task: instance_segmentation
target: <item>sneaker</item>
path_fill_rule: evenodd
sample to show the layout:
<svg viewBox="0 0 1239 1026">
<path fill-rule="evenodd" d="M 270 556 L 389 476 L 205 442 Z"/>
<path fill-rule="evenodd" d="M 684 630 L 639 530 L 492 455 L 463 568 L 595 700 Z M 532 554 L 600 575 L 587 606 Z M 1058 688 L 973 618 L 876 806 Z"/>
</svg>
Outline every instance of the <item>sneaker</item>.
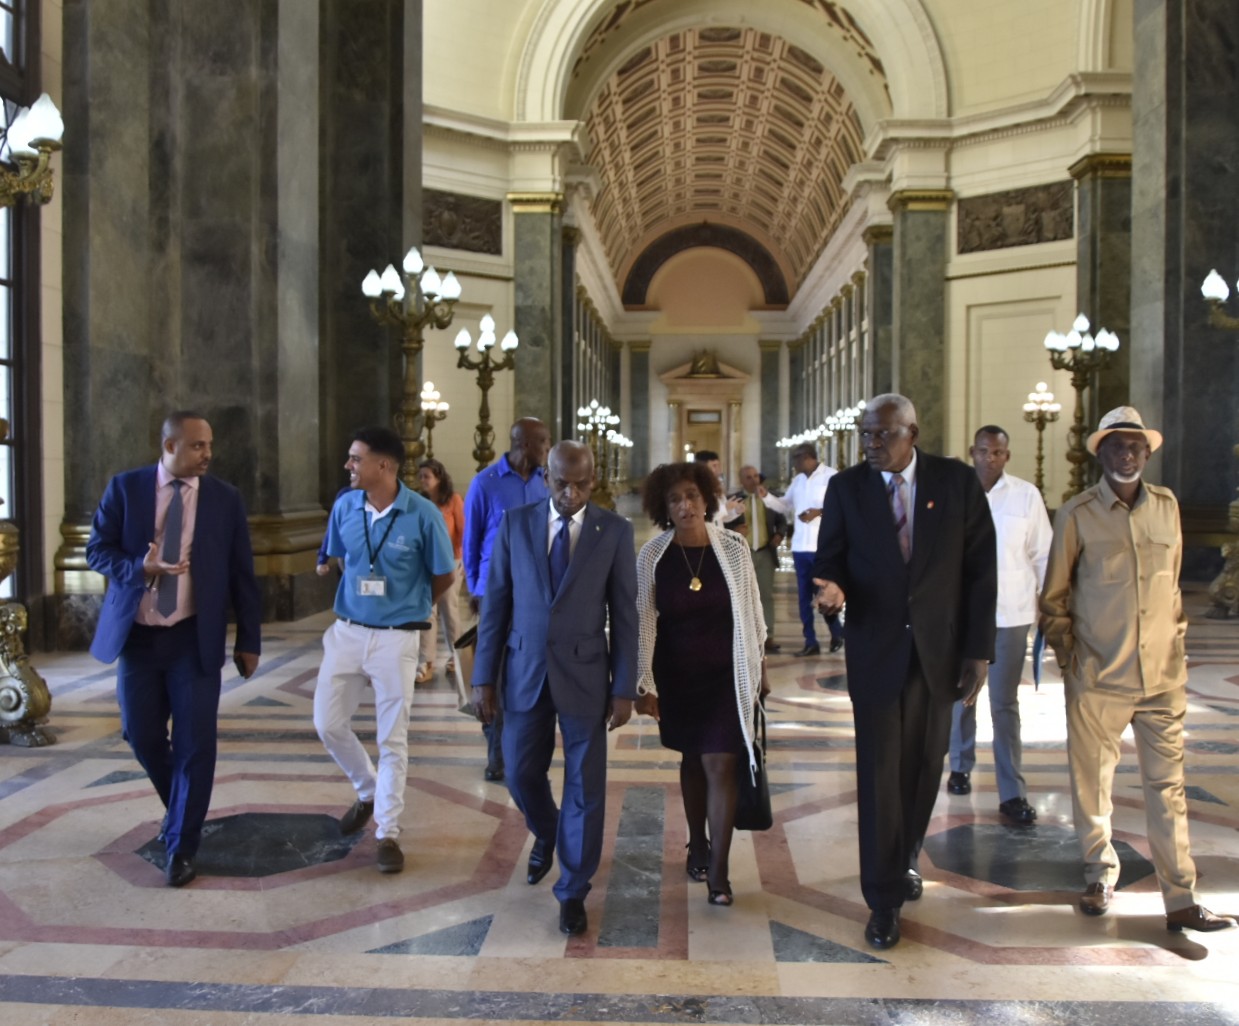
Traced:
<svg viewBox="0 0 1239 1026">
<path fill-rule="evenodd" d="M 380 840 L 377 849 L 377 860 L 379 871 L 385 874 L 400 873 L 404 867 L 404 855 L 395 838 L 385 838 Z"/>
</svg>

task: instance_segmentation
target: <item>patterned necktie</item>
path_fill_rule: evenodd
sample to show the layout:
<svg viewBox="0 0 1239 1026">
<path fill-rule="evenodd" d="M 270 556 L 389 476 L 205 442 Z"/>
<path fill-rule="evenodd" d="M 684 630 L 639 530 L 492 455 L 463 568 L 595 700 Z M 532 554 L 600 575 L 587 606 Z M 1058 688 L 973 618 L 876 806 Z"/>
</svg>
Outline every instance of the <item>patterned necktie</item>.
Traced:
<svg viewBox="0 0 1239 1026">
<path fill-rule="evenodd" d="M 568 568 L 571 550 L 570 545 L 570 528 L 572 517 L 561 515 L 559 531 L 552 541 L 549 553 L 549 571 L 552 594 L 557 593 Z"/>
<path fill-rule="evenodd" d="M 905 563 L 909 561 L 911 553 L 911 539 L 908 522 L 905 494 L 905 482 L 901 475 L 897 473 L 892 476 L 889 487 L 890 503 L 897 533 L 901 553 Z"/>
<path fill-rule="evenodd" d="M 171 483 L 174 490 L 166 514 L 161 559 L 164 563 L 173 564 L 179 563 L 181 558 L 181 542 L 183 522 L 182 480 L 175 479 Z M 179 576 L 164 573 L 159 580 L 156 601 L 156 611 L 165 618 L 176 611 Z"/>
</svg>

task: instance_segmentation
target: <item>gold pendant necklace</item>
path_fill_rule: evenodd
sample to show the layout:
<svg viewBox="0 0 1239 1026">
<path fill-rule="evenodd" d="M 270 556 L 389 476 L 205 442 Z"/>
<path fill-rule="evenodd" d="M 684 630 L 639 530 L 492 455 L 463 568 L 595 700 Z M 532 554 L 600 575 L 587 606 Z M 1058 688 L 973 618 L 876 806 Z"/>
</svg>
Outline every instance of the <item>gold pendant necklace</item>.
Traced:
<svg viewBox="0 0 1239 1026">
<path fill-rule="evenodd" d="M 689 585 L 689 589 L 694 592 L 700 591 L 703 586 L 700 578 L 700 574 L 708 544 L 703 548 L 696 571 L 694 572 L 683 545 L 677 542 L 677 546 L 680 547 L 682 555 L 685 559 L 686 565 L 692 575 Z"/>
</svg>

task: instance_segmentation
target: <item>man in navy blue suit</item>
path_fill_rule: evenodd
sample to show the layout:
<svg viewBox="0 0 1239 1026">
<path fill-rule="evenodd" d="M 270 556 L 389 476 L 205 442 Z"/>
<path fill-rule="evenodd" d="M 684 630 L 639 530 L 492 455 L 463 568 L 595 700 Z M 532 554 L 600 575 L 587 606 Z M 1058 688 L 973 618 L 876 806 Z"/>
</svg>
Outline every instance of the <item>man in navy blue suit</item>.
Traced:
<svg viewBox="0 0 1239 1026">
<path fill-rule="evenodd" d="M 213 438 L 209 423 L 200 414 L 179 410 L 164 421 L 159 463 L 119 474 L 111 479 L 96 513 L 86 551 L 89 567 L 106 577 L 109 585 L 90 652 L 106 664 L 119 657 L 118 694 L 123 734 L 164 803 L 165 878 L 169 886 L 181 887 L 195 878 L 194 862 L 211 796 L 216 756 L 217 719 L 229 605 L 237 620 L 234 662 L 242 677 L 249 678 L 259 666 L 261 607 L 244 504 L 236 488 L 208 475 Z"/>
<path fill-rule="evenodd" d="M 501 522 L 492 551 L 478 636 L 473 677 L 475 704 L 484 723 L 493 719 L 501 659 L 507 651 L 502 685 L 505 726 L 502 742 L 508 788 L 535 838 L 528 864 L 528 882 L 535 885 L 549 872 L 556 849 L 562 873 L 553 890 L 560 902 L 560 930 L 569 935 L 583 934 L 587 927 L 584 900 L 601 859 L 605 803 L 607 730 L 621 727 L 630 717 L 635 696 L 637 640 L 635 549 L 632 525 L 620 516 L 587 503 L 593 487 L 594 463 L 589 447 L 566 440 L 551 450 L 549 464 L 550 499 L 507 510 Z M 565 744 L 562 807 L 556 805 L 547 776 L 555 748 L 556 718 Z"/>
<path fill-rule="evenodd" d="M 881 950 L 899 943 L 901 905 L 922 895 L 923 883 L 916 864 L 936 799 L 948 748 L 953 702 L 974 703 L 994 651 L 997 580 L 995 531 L 985 495 L 974 471 L 963 463 L 922 452 L 915 444 L 919 433 L 913 404 L 904 396 L 885 393 L 866 404 L 859 434 L 865 462 L 836 474 L 826 492 L 813 575 L 822 612 L 837 613 L 847 602 L 847 681 L 854 716 L 861 889 L 871 915 L 864 934 L 870 945 Z"/>
</svg>

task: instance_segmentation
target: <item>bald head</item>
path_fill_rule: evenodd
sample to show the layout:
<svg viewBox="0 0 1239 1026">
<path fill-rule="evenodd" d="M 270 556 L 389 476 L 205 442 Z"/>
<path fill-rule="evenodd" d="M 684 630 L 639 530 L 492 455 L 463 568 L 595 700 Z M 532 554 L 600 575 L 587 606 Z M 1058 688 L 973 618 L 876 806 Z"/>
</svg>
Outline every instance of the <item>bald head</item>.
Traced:
<svg viewBox="0 0 1239 1026">
<path fill-rule="evenodd" d="M 762 481 L 762 476 L 759 470 L 755 467 L 751 465 L 746 465 L 740 468 L 739 474 L 739 478 L 741 486 L 745 492 L 751 495 L 758 494 Z"/>
<path fill-rule="evenodd" d="M 550 452 L 548 468 L 548 482 L 554 507 L 561 516 L 573 516 L 588 502 L 594 484 L 594 462 L 592 452 L 588 445 L 575 441 L 565 440 L 557 444 Z"/>
<path fill-rule="evenodd" d="M 510 449 L 508 455 L 508 463 L 511 468 L 526 479 L 538 468 L 546 465 L 547 453 L 550 446 L 550 431 L 543 422 L 537 418 L 525 417 L 514 422 L 510 430 Z"/>
</svg>

